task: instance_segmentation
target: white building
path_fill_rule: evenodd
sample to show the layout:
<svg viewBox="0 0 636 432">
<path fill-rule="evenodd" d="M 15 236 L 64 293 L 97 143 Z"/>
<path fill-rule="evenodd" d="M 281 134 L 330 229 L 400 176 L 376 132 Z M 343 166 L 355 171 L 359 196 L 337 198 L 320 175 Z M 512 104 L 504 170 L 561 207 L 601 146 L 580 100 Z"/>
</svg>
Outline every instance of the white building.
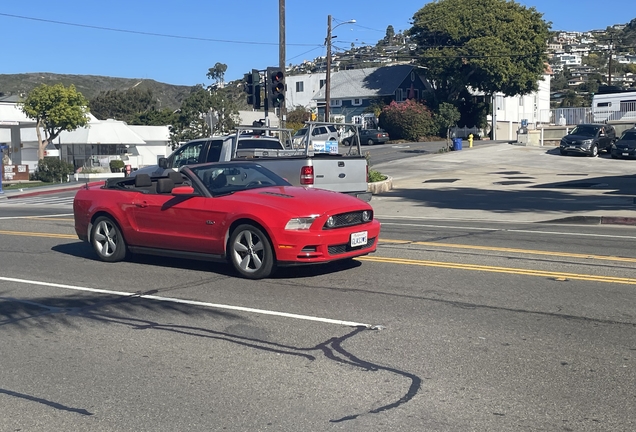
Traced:
<svg viewBox="0 0 636 432">
<path fill-rule="evenodd" d="M 287 88 L 285 97 L 287 110 L 293 110 L 296 106 L 301 106 L 309 110 L 316 110 L 316 101 L 312 99 L 315 95 L 324 85 L 326 78 L 326 72 L 317 72 L 308 74 L 287 76 L 285 79 Z"/>
<path fill-rule="evenodd" d="M 168 154 L 170 150 L 169 126 L 131 126 L 123 122 L 110 119 L 102 122 L 89 114 L 90 120 L 87 126 L 70 132 L 64 131 L 47 147 L 58 149 L 61 159 L 73 164 L 76 168 L 109 169 L 109 160 L 120 159 L 134 167 L 156 164 L 158 157 Z M 17 103 L 0 102 L 0 143 L 7 143 L 9 156 L 14 165 L 28 165 L 30 173 L 36 171 L 38 160 L 38 140 L 34 122 L 23 114 Z"/>
</svg>

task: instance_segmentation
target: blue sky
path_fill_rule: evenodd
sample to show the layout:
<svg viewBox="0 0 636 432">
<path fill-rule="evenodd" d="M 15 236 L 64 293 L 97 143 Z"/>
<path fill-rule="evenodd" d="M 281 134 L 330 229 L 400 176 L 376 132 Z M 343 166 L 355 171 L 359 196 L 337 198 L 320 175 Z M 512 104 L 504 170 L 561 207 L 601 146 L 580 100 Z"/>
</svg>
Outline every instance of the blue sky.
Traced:
<svg viewBox="0 0 636 432">
<path fill-rule="evenodd" d="M 0 31 L 2 35 L 0 74 L 44 72 L 99 75 L 130 78 L 152 79 L 162 82 L 181 85 L 210 84 L 205 73 L 217 62 L 228 64 L 226 80 L 238 79 L 253 68 L 261 69 L 278 64 L 278 0 L 199 1 L 195 0 L 166 1 L 162 0 L 113 0 L 106 2 L 67 0 L 42 0 L 14 1 L 4 0 L 0 5 Z M 413 14 L 428 2 L 420 0 L 309 1 L 305 0 L 286 0 L 286 63 L 299 63 L 325 54 L 324 42 L 327 30 L 327 15 L 332 14 L 334 26 L 354 18 L 357 24 L 343 24 L 334 30 L 334 48 L 346 49 L 355 45 L 374 44 L 384 36 L 388 25 L 392 25 L 396 31 L 408 29 Z M 627 22 L 636 17 L 634 0 L 583 1 L 545 0 L 522 0 L 517 3 L 536 8 L 552 25 L 552 29 L 584 31 Z M 64 25 L 50 21 L 78 24 L 86 27 Z M 125 30 L 130 32 L 111 31 L 94 27 Z"/>
</svg>

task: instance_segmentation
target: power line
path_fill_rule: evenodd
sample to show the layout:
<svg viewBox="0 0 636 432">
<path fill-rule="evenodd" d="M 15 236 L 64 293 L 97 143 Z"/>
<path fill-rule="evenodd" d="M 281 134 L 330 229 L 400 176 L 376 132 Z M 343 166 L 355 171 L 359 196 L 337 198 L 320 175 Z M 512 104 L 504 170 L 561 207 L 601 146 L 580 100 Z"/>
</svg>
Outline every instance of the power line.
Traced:
<svg viewBox="0 0 636 432">
<path fill-rule="evenodd" d="M 237 44 L 254 45 L 260 45 L 279 46 L 279 43 L 269 42 L 243 41 L 219 39 L 206 38 L 186 36 L 167 34 L 140 31 L 98 26 L 74 23 L 24 16 L 2 13 L 0 13 L 0 16 L 48 23 L 60 25 L 64 25 L 83 28 L 87 28 L 108 31 L 159 37 L 178 39 L 192 40 L 210 42 Z M 306 44 L 288 43 L 287 46 L 293 46 L 318 47 L 323 46 L 318 44 Z"/>
</svg>

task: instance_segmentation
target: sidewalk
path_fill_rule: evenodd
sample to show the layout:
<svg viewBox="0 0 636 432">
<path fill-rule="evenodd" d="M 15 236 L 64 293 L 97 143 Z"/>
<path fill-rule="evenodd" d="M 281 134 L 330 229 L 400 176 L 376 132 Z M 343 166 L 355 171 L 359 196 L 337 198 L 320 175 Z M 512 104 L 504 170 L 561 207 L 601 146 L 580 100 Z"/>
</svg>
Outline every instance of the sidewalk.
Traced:
<svg viewBox="0 0 636 432">
<path fill-rule="evenodd" d="M 495 142 L 481 142 L 479 146 L 451 152 L 429 154 L 373 165 L 374 169 L 392 178 L 393 190 L 373 196 L 371 203 L 378 218 L 435 219 L 516 222 L 539 222 L 585 224 L 611 224 L 636 225 L 636 160 L 613 160 L 606 155 L 597 158 L 560 156 L 555 147 L 527 147 Z M 63 184 L 6 191 L 0 195 L 0 200 L 67 191 L 77 190 L 83 186 L 83 181 Z"/>
<path fill-rule="evenodd" d="M 393 178 L 393 190 L 373 197 L 371 202 L 378 218 L 400 218 L 445 219 L 516 222 L 540 222 L 590 224 L 621 224 L 636 225 L 636 162 L 627 160 L 613 160 L 606 155 L 596 158 L 560 156 L 555 147 L 527 147 L 508 144 L 493 144 L 455 152 L 427 155 L 379 164 L 372 167 Z"/>
</svg>

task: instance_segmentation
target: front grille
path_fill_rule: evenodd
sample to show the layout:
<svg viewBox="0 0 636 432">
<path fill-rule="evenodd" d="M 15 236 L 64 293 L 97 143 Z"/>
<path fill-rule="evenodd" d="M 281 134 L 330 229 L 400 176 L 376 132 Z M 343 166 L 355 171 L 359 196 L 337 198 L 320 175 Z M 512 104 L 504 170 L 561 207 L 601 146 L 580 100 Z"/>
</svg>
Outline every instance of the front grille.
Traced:
<svg viewBox="0 0 636 432">
<path fill-rule="evenodd" d="M 363 211 L 358 211 L 354 212 L 344 213 L 332 216 L 336 224 L 332 227 L 329 227 L 325 224 L 322 229 L 331 229 L 352 226 L 367 223 L 363 221 L 362 216 Z M 372 214 L 370 220 L 372 220 Z"/>
<path fill-rule="evenodd" d="M 375 238 L 370 238 L 366 245 L 356 247 L 352 247 L 347 243 L 338 245 L 334 245 L 328 246 L 328 251 L 329 255 L 337 255 L 342 254 L 353 251 L 361 250 L 369 248 L 373 246 L 375 242 Z"/>
</svg>

